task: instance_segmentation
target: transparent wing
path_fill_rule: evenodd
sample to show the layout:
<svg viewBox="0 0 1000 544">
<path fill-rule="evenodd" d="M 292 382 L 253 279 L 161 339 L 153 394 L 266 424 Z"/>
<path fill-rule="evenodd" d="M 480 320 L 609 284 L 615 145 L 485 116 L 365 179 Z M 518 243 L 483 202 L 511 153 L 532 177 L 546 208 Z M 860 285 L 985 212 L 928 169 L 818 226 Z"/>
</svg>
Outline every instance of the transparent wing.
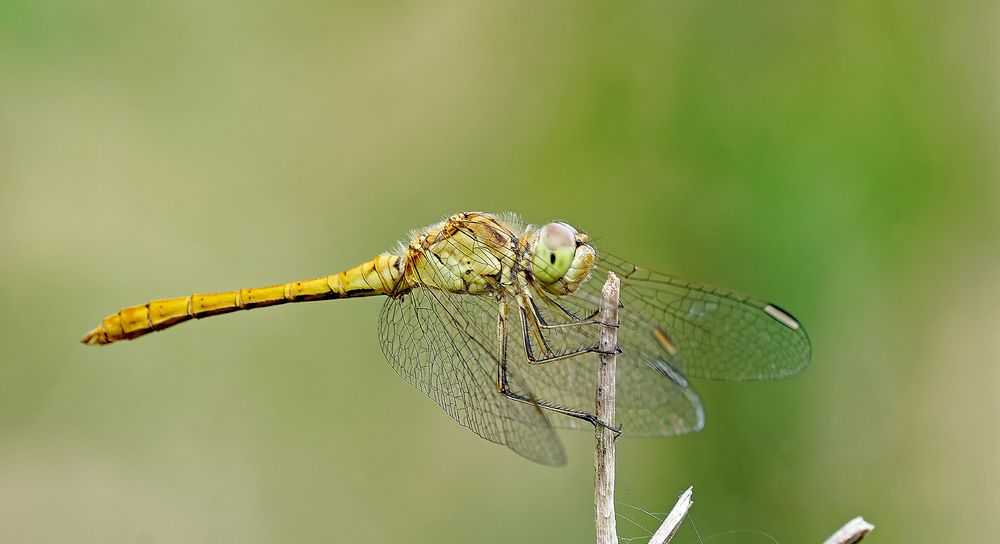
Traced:
<svg viewBox="0 0 1000 544">
<path fill-rule="evenodd" d="M 513 401 L 501 395 L 497 387 L 498 357 L 497 302 L 489 297 L 454 294 L 432 289 L 418 288 L 405 295 L 387 299 L 380 316 L 379 335 L 385 356 L 396 371 L 409 383 L 432 399 L 459 423 L 485 439 L 504 445 L 526 458 L 547 465 L 563 465 L 566 461 L 562 445 L 545 412 L 536 405 Z"/>
<path fill-rule="evenodd" d="M 799 373 L 808 365 L 811 355 L 810 342 L 805 330 L 797 320 L 778 306 L 746 295 L 646 270 L 612 255 L 600 252 L 596 271 L 574 296 L 585 301 L 599 300 L 600 287 L 610 270 L 621 278 L 621 326 L 619 330 L 619 344 L 627 351 L 638 353 L 650 358 L 661 358 L 685 375 L 700 378 L 734 380 L 775 380 Z"/>
<path fill-rule="evenodd" d="M 616 387 L 616 424 L 620 425 L 625 436 L 667 436 L 696 432 L 704 426 L 704 412 L 698 395 L 681 374 L 672 368 L 663 357 L 631 348 L 622 343 L 622 329 L 631 325 L 620 319 L 619 340 L 622 351 L 617 358 Z M 541 364 L 529 364 L 524 349 L 523 323 L 512 336 L 509 360 L 519 362 L 514 367 L 522 379 L 541 400 L 593 413 L 595 401 L 598 354 L 586 353 L 568 359 Z M 528 338 L 537 357 L 542 350 L 556 354 L 569 353 L 584 348 L 596 347 L 599 332 L 598 325 L 587 325 L 543 329 L 542 339 Z M 600 299 L 589 300 L 584 296 L 567 296 L 549 299 L 536 292 L 532 294 L 538 312 L 547 323 L 566 322 L 566 311 L 576 317 L 585 318 L 597 308 Z M 587 422 L 574 418 L 559 416 L 552 419 L 555 425 L 568 428 L 592 428 Z M 588 279 L 600 288 L 606 276 Z"/>
</svg>

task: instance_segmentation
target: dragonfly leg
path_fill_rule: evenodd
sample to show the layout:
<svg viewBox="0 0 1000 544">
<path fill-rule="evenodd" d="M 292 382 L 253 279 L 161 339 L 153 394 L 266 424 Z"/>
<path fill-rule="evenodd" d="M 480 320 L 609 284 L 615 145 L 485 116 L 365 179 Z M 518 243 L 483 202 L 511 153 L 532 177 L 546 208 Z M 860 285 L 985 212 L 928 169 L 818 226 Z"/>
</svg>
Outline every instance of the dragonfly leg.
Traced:
<svg viewBox="0 0 1000 544">
<path fill-rule="evenodd" d="M 538 289 L 533 289 L 523 280 L 518 283 L 519 291 L 517 297 L 519 306 L 523 306 L 529 308 L 536 319 L 540 328 L 546 329 L 572 327 L 593 324 L 604 324 L 597 317 L 600 311 L 596 308 L 585 317 L 579 317 L 565 308 L 549 295 Z M 557 316 L 561 316 L 565 321 L 549 323 L 542 315 L 535 301 L 536 296 L 544 302 Z M 617 327 L 617 323 L 610 325 Z"/>
<path fill-rule="evenodd" d="M 599 309 L 596 309 L 587 316 L 583 318 L 578 317 L 566 309 L 551 297 L 545 294 L 540 291 L 536 291 L 537 296 L 551 309 L 555 312 L 565 317 L 568 320 L 564 322 L 548 323 L 543 317 L 533 297 L 529 296 L 525 297 L 529 302 L 529 307 L 536 318 L 540 327 L 546 329 L 570 327 L 582 325 L 597 324 L 606 325 L 596 318 L 599 313 Z M 611 324 L 611 326 L 617 327 L 617 324 Z"/>
<path fill-rule="evenodd" d="M 588 347 L 561 354 L 555 354 L 545 342 L 544 337 L 536 321 L 532 320 L 523 305 L 519 305 L 519 309 L 522 325 L 523 340 L 525 349 L 525 354 L 530 364 L 542 364 L 559 361 L 589 353 L 604 353 L 596 347 Z M 532 348 L 531 336 L 528 330 L 531 326 L 541 340 L 542 346 L 545 350 L 547 355 L 543 357 L 537 357 Z M 620 354 L 621 350 L 617 348 L 613 354 Z"/>
<path fill-rule="evenodd" d="M 524 307 L 519 305 L 519 314 L 522 324 L 522 329 L 524 336 L 524 344 L 526 347 L 526 352 L 530 354 L 533 359 L 534 355 L 531 348 L 532 344 L 531 340 L 533 335 L 542 350 L 545 357 L 552 357 L 556 355 L 549 345 L 541 328 L 533 315 L 529 318 Z"/>
<path fill-rule="evenodd" d="M 595 426 L 601 426 L 613 432 L 616 439 L 621 433 L 621 427 L 616 427 L 597 418 L 594 414 L 557 405 L 541 400 L 532 398 L 512 391 L 509 389 L 500 391 L 505 397 L 514 401 L 530 404 L 557 413 L 565 415 L 586 421 Z"/>
<path fill-rule="evenodd" d="M 497 326 L 497 332 L 499 343 L 497 382 L 498 391 L 502 392 L 509 389 L 506 366 L 508 352 L 507 347 L 507 319 L 508 309 L 506 303 L 501 302 L 499 308 Z"/>
</svg>

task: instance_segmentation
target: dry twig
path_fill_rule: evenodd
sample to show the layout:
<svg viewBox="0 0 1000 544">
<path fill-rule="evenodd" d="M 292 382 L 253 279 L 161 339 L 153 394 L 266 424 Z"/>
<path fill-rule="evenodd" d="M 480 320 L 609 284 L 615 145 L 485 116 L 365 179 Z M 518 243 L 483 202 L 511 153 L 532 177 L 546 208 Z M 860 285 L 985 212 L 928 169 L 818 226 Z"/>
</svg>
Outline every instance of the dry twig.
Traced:
<svg viewBox="0 0 1000 544">
<path fill-rule="evenodd" d="M 693 487 L 689 487 L 679 498 L 676 504 L 658 529 L 649 540 L 649 544 L 666 544 L 671 540 L 679 528 L 689 509 L 693 503 L 692 499 Z"/>
<path fill-rule="evenodd" d="M 865 521 L 860 515 L 847 523 L 824 542 L 824 544 L 855 544 L 860 541 L 870 532 L 874 529 L 875 526 Z"/>
<path fill-rule="evenodd" d="M 615 419 L 615 383 L 619 294 L 620 282 L 615 274 L 609 272 L 608 278 L 602 290 L 599 318 L 602 324 L 600 328 L 599 350 L 601 351 L 597 382 L 595 415 L 599 421 L 613 426 Z M 597 544 L 618 544 L 614 503 L 615 469 L 615 432 L 598 423 L 595 427 L 596 442 L 595 453 L 595 493 L 594 497 Z"/>
</svg>

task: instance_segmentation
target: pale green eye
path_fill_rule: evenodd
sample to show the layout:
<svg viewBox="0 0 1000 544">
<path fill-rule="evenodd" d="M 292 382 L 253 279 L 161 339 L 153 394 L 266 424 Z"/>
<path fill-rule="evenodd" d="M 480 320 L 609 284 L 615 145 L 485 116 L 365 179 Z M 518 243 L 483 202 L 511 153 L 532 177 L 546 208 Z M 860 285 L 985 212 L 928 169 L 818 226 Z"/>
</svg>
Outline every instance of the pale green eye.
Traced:
<svg viewBox="0 0 1000 544">
<path fill-rule="evenodd" d="M 532 268 L 533 276 L 543 283 L 548 284 L 556 282 L 564 276 L 569 269 L 575 256 L 577 244 L 574 229 L 563 223 L 549 223 L 542 227 L 533 249 Z"/>
</svg>

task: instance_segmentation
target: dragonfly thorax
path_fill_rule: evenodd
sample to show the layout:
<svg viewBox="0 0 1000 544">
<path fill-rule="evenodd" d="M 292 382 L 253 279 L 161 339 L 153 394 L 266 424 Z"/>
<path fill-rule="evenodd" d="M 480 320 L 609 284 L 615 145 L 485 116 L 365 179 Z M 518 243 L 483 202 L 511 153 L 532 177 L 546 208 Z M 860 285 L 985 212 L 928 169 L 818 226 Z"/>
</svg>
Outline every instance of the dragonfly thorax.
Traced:
<svg viewBox="0 0 1000 544">
<path fill-rule="evenodd" d="M 587 244 L 588 236 L 565 223 L 555 222 L 538 227 L 528 226 L 520 237 L 515 232 L 516 227 L 486 213 L 467 212 L 452 216 L 416 235 L 405 251 L 406 284 L 411 287 L 423 286 L 463 294 L 490 294 L 513 287 L 517 276 L 526 276 L 529 283 L 552 294 L 563 295 L 573 293 L 589 276 L 596 263 L 595 250 Z"/>
<path fill-rule="evenodd" d="M 409 285 L 436 288 L 455 293 L 472 294 L 488 294 L 512 284 L 512 276 L 518 261 L 518 238 L 512 230 L 491 215 L 471 212 L 454 215 L 439 224 L 431 227 L 413 240 L 406 250 L 406 275 Z"/>
</svg>

